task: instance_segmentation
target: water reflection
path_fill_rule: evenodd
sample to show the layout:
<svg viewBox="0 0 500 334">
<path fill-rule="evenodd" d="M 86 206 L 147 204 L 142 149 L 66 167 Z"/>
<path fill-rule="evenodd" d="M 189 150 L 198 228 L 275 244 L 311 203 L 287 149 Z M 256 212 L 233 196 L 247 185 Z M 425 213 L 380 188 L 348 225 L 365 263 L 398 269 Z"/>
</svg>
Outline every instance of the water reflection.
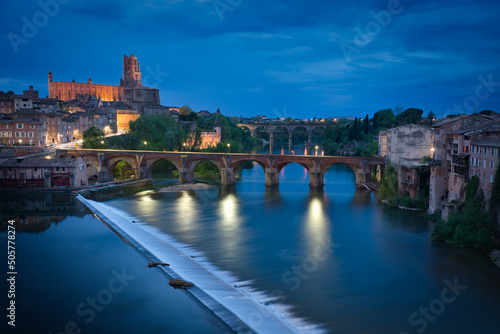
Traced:
<svg viewBox="0 0 500 334">
<path fill-rule="evenodd" d="M 331 235 L 330 231 L 331 227 L 328 199 L 324 193 L 310 193 L 308 200 L 308 205 L 304 221 L 304 239 L 307 244 L 308 254 L 314 254 L 318 247 L 325 245 L 331 245 Z"/>
<path fill-rule="evenodd" d="M 223 199 L 219 202 L 219 215 L 221 218 L 221 225 L 227 230 L 232 230 L 237 229 L 241 222 L 239 215 L 239 205 L 237 197 L 235 193 L 229 194 Z"/>
<path fill-rule="evenodd" d="M 351 201 L 351 205 L 354 206 L 366 206 L 371 205 L 372 201 L 372 195 L 375 194 L 371 192 L 366 190 L 356 190 Z"/>
<path fill-rule="evenodd" d="M 0 230 L 7 230 L 8 220 L 15 220 L 16 231 L 23 232 L 41 232 L 46 230 L 53 224 L 58 224 L 68 216 L 76 215 L 82 217 L 88 212 L 75 197 L 68 194 L 56 194 L 28 193 L 7 194 L 5 193 L 0 195 Z"/>
<path fill-rule="evenodd" d="M 178 197 L 174 206 L 177 219 L 175 219 L 178 225 L 179 231 L 188 231 L 194 228 L 194 225 L 198 218 L 198 208 L 197 201 L 193 198 L 193 194 L 187 191 L 184 191 L 179 193 Z"/>
</svg>

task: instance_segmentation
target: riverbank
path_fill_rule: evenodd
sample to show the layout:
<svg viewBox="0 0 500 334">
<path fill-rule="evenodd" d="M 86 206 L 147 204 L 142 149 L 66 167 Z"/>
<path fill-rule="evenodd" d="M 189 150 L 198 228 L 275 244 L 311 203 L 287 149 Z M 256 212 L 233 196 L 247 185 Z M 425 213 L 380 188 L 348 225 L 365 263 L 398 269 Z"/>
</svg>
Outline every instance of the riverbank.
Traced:
<svg viewBox="0 0 500 334">
<path fill-rule="evenodd" d="M 154 189 L 152 179 L 145 180 L 134 181 L 123 183 L 114 183 L 109 185 L 97 187 L 90 189 L 86 189 L 78 191 L 76 193 L 88 199 L 99 201 L 106 200 L 122 196 L 126 196 L 132 194 L 142 191 Z"/>
<path fill-rule="evenodd" d="M 192 184 L 181 184 L 164 187 L 159 190 L 159 192 L 169 192 L 188 191 L 197 190 L 213 188 L 210 185 L 202 183 L 194 183 Z"/>
</svg>

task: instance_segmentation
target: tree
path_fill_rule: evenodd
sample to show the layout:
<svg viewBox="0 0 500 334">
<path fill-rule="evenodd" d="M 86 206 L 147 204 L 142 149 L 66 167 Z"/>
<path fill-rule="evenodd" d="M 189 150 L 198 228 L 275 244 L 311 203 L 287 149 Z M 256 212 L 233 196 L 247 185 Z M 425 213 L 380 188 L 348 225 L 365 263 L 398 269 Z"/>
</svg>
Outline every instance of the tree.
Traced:
<svg viewBox="0 0 500 334">
<path fill-rule="evenodd" d="M 365 117 L 364 122 L 364 130 L 365 134 L 368 134 L 369 132 L 369 118 L 368 113 Z"/>
<path fill-rule="evenodd" d="M 495 175 L 493 184 L 492 189 L 490 203 L 490 211 L 492 215 L 493 221 L 494 226 L 498 221 L 498 216 L 500 209 L 500 165 L 497 165 L 497 169 Z M 500 164 L 500 158 L 499 156 L 498 164 Z"/>
<path fill-rule="evenodd" d="M 373 121 L 373 128 L 377 131 L 381 129 L 388 129 L 394 127 L 396 124 L 396 117 L 392 109 L 384 109 L 378 111 L 374 114 Z"/>
<path fill-rule="evenodd" d="M 186 106 L 182 106 L 180 109 L 179 114 L 182 115 L 186 115 L 186 116 L 191 114 L 193 111 L 190 107 Z"/>
<path fill-rule="evenodd" d="M 181 124 L 177 123 L 174 118 L 165 114 L 157 114 L 148 117 L 142 116 L 135 120 L 130 122 L 130 132 L 137 143 L 142 143 L 146 141 L 149 150 L 165 150 L 169 151 L 174 150 L 180 150 L 188 138 L 188 134 Z"/>
<path fill-rule="evenodd" d="M 104 134 L 103 131 L 98 128 L 94 126 L 90 127 L 90 128 L 83 132 L 82 136 L 83 140 L 83 147 L 91 149 L 101 148 L 105 147 L 101 143 L 102 139 L 104 138 Z"/>
<path fill-rule="evenodd" d="M 392 164 L 390 164 L 385 167 L 381 185 L 377 194 L 377 198 L 380 200 L 387 200 L 388 204 L 395 205 L 397 202 L 399 188 L 398 190 L 398 182 L 396 170 Z"/>
<path fill-rule="evenodd" d="M 468 182 L 465 189 L 465 201 L 459 205 L 458 209 L 450 213 L 447 222 L 441 221 L 436 224 L 432 233 L 432 237 L 439 241 L 445 241 L 458 247 L 469 247 L 477 249 L 483 252 L 489 252 L 491 249 L 491 242 L 492 234 L 490 213 L 485 210 L 485 200 L 483 191 L 479 189 L 479 177 L 473 176 Z"/>
<path fill-rule="evenodd" d="M 398 125 L 411 124 L 419 124 L 423 113 L 423 110 L 416 108 L 409 108 L 404 111 L 396 116 L 397 123 Z"/>
<path fill-rule="evenodd" d="M 100 139 L 100 138 L 104 137 L 104 135 L 103 131 L 98 128 L 94 126 L 93 126 L 84 131 L 82 135 L 84 141 L 87 140 L 91 141 L 92 140 Z"/>
</svg>

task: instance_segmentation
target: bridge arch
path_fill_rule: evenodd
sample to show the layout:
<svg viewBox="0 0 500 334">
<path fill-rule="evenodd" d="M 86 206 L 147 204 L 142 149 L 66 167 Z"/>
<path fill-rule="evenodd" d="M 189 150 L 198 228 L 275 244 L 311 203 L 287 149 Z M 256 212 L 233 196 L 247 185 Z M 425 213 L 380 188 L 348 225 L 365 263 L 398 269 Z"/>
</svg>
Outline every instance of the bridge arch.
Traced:
<svg viewBox="0 0 500 334">
<path fill-rule="evenodd" d="M 124 156 L 122 157 L 114 157 L 109 159 L 108 162 L 108 167 L 106 171 L 105 170 L 104 181 L 112 181 L 114 178 L 114 172 L 116 167 L 119 162 L 124 161 L 130 165 L 134 170 L 134 176 L 135 180 L 140 178 L 139 168 L 138 168 L 136 159 L 135 159 L 131 157 Z"/>
<path fill-rule="evenodd" d="M 222 159 L 215 159 L 208 157 L 200 156 L 195 157 L 188 157 L 188 160 L 184 162 L 184 167 L 185 179 L 182 181 L 189 183 L 194 181 L 195 177 L 194 175 L 197 167 L 204 161 L 208 161 L 215 165 L 219 171 L 222 177 L 225 173 L 225 169 L 221 160 Z"/>
<path fill-rule="evenodd" d="M 180 173 L 182 169 L 182 168 L 176 160 L 171 158 L 168 156 L 164 156 L 162 157 L 158 157 L 147 159 L 143 161 L 143 166 L 144 174 L 140 176 L 142 177 L 140 178 L 148 178 L 146 179 L 152 178 L 154 166 L 161 161 L 166 161 L 173 165 L 175 167 L 176 171 Z"/>
</svg>

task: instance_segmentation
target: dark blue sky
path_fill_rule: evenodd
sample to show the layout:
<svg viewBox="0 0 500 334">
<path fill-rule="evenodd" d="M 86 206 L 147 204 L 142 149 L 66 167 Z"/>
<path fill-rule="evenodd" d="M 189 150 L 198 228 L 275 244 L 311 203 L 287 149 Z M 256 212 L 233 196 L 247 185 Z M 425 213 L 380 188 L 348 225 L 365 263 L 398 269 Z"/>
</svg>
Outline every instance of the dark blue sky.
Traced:
<svg viewBox="0 0 500 334">
<path fill-rule="evenodd" d="M 224 114 L 249 116 L 258 114 L 270 117 L 285 116 L 305 118 L 352 115 L 361 116 L 398 105 L 423 109 L 425 113 L 432 110 L 442 117 L 455 108 L 464 112 L 487 109 L 500 111 L 500 3 L 496 1 L 394 1 L 363 0 L 359 1 L 252 0 L 148 0 L 142 1 L 120 0 L 104 1 L 84 0 L 3 1 L 1 15 L 1 45 L 3 65 L 0 70 L 0 90 L 20 92 L 32 84 L 43 96 L 47 95 L 47 73 L 51 69 L 55 81 L 86 81 L 90 75 L 94 83 L 118 84 L 122 74 L 122 59 L 124 54 L 135 54 L 139 59 L 143 76 L 143 84 L 160 89 L 162 104 L 172 106 L 190 105 L 195 111 L 220 109 Z M 37 31 L 23 30 L 24 22 L 37 23 Z M 41 3 L 52 4 L 45 15 Z"/>
</svg>

